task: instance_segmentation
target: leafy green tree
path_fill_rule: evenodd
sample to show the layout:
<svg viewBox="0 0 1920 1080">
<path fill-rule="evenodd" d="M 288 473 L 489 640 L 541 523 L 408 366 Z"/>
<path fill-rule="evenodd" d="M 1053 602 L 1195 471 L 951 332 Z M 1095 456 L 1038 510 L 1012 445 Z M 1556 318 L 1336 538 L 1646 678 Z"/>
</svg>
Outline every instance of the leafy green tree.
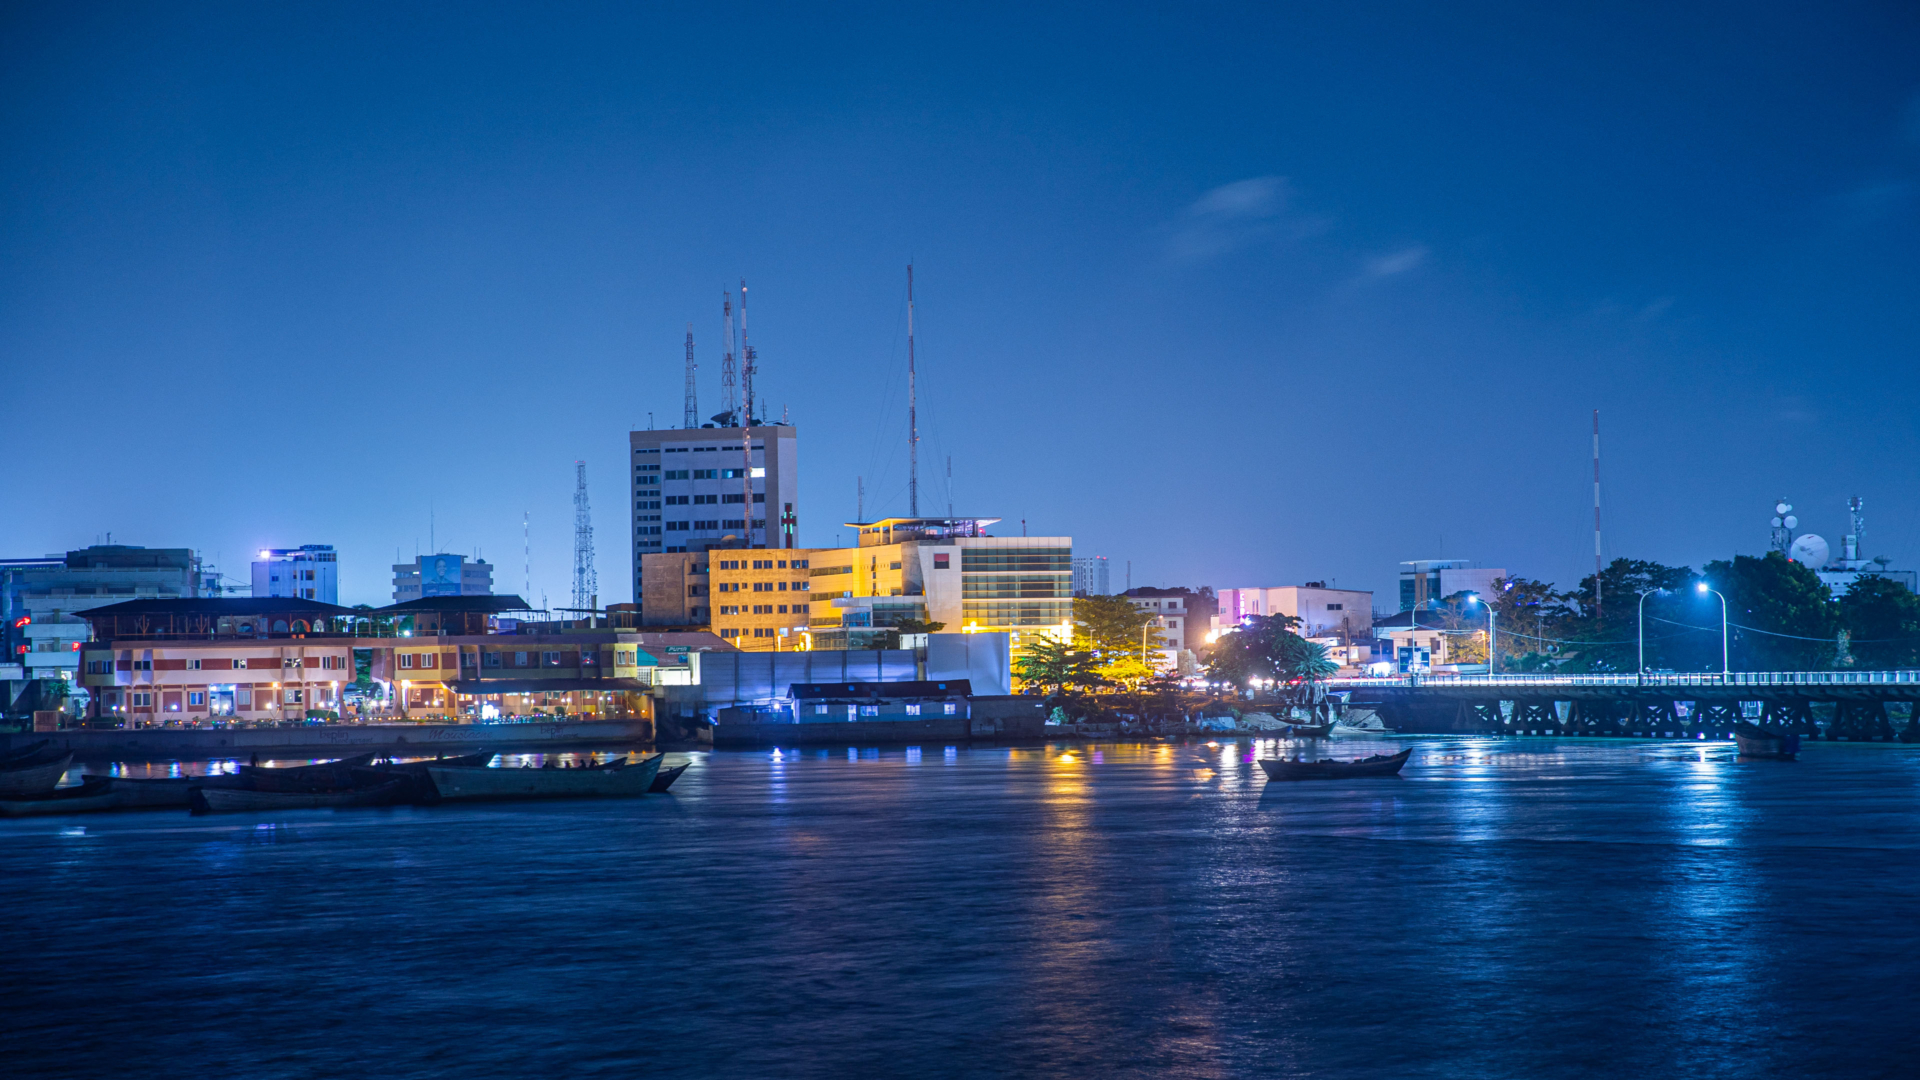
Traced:
<svg viewBox="0 0 1920 1080">
<path fill-rule="evenodd" d="M 1488 593 L 1479 598 L 1494 609 L 1498 661 L 1501 671 L 1537 671 L 1548 667 L 1557 651 L 1560 629 L 1574 612 L 1568 595 L 1555 591 L 1552 584 L 1522 577 L 1507 577 L 1494 580 Z"/>
<path fill-rule="evenodd" d="M 1736 670 L 1767 671 L 1821 671 L 1833 665 L 1835 635 L 1841 627 L 1840 606 L 1833 602 L 1830 590 L 1810 568 L 1771 551 L 1761 558 L 1739 555 L 1730 560 L 1707 563 L 1703 576 L 1726 597 L 1731 665 Z"/>
<path fill-rule="evenodd" d="M 1077 647 L 1098 654 L 1104 662 L 1120 655 L 1132 655 L 1137 659 L 1142 649 L 1143 633 L 1150 638 L 1158 618 L 1155 613 L 1138 608 L 1125 596 L 1093 596 L 1075 598 L 1071 604 Z"/>
<path fill-rule="evenodd" d="M 1852 634 L 1851 650 L 1859 667 L 1878 670 L 1891 670 L 1920 666 L 1920 599 L 1898 580 L 1875 576 L 1865 576 L 1857 579 L 1838 602 L 1839 623 Z"/>
<path fill-rule="evenodd" d="M 1632 672 L 1637 670 L 1640 596 L 1646 592 L 1647 666 L 1686 670 L 1718 669 L 1718 618 L 1710 626 L 1690 587 L 1695 578 L 1690 567 L 1665 565 L 1652 561 L 1616 558 L 1600 574 L 1601 604 L 1594 604 L 1594 575 L 1583 578 L 1578 589 L 1567 597 L 1570 609 L 1556 628 L 1561 639 L 1562 670 L 1581 672 Z"/>
<path fill-rule="evenodd" d="M 1286 681 L 1296 678 L 1322 678 L 1338 670 L 1323 647 L 1307 641 L 1294 632 L 1301 623 L 1295 616 L 1249 616 L 1243 625 L 1218 637 L 1209 656 L 1208 671 L 1210 678 L 1240 685 L 1255 677 Z"/>
<path fill-rule="evenodd" d="M 1091 651 L 1076 649 L 1049 634 L 1039 634 L 1034 641 L 1024 647 L 1020 656 L 1014 663 L 1014 672 L 1022 682 L 1048 695 L 1073 687 L 1096 686 L 1102 679 L 1095 669 L 1099 661 Z"/>
</svg>

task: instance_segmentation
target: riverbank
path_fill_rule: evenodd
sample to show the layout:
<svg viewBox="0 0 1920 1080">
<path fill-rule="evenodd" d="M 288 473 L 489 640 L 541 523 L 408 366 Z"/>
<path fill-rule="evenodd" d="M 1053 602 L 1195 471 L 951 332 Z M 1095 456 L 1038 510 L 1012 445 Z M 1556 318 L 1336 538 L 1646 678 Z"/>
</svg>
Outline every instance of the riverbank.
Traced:
<svg viewBox="0 0 1920 1080">
<path fill-rule="evenodd" d="M 544 750 L 594 746 L 649 745 L 654 741 L 653 724 L 645 719 L 472 724 L 333 724 L 280 728 L 185 728 L 77 729 L 0 735 L 0 752 L 47 740 L 53 748 L 72 751 L 78 760 L 105 760 L 264 756 L 283 757 L 342 755 L 349 752 L 384 751 L 398 753 L 461 753 L 483 748 L 502 750 Z"/>
</svg>

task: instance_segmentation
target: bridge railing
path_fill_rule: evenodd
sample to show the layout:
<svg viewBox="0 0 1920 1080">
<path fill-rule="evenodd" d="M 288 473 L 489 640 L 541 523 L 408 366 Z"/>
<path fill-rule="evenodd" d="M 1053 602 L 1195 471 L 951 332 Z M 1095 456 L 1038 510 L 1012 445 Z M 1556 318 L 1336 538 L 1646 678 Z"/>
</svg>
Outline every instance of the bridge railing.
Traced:
<svg viewBox="0 0 1920 1080">
<path fill-rule="evenodd" d="M 1513 690 L 1594 687 L 1647 688 L 1740 687 L 1904 685 L 1920 685 L 1920 670 L 1889 671 L 1774 672 L 1625 674 L 1497 675 L 1417 675 L 1337 677 L 1324 682 L 1329 690 L 1384 688 L 1479 688 Z"/>
</svg>

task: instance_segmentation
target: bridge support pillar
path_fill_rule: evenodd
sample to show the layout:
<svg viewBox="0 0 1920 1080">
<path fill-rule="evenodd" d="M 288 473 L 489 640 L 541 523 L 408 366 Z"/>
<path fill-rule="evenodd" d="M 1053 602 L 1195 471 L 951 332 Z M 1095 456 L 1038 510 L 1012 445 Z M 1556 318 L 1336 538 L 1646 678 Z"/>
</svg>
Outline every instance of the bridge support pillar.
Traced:
<svg viewBox="0 0 1920 1080">
<path fill-rule="evenodd" d="M 1760 726 L 1807 737 L 1818 738 L 1819 730 L 1812 717 L 1810 700 L 1804 698 L 1769 698 L 1764 703 Z"/>
<path fill-rule="evenodd" d="M 1879 700 L 1863 701 L 1840 700 L 1836 702 L 1834 719 L 1828 731 L 1829 739 L 1856 741 L 1891 741 L 1894 733 L 1883 703 Z"/>
<path fill-rule="evenodd" d="M 1696 733 L 1705 733 L 1709 739 L 1723 739 L 1729 736 L 1740 719 L 1740 707 L 1737 701 L 1702 701 L 1696 700 L 1693 704 L 1693 720 Z"/>
</svg>

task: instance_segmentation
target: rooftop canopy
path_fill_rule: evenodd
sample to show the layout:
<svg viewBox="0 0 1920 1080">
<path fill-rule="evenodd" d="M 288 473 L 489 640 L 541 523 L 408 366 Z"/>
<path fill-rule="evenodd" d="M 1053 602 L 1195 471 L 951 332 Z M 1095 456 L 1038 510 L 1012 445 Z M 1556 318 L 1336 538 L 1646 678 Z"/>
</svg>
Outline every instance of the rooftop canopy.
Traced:
<svg viewBox="0 0 1920 1080">
<path fill-rule="evenodd" d="M 391 617 L 396 617 L 428 612 L 475 614 L 493 614 L 510 611 L 530 611 L 530 606 L 519 596 L 510 594 L 487 595 L 433 596 L 385 606 L 374 610 L 373 614 Z"/>
<path fill-rule="evenodd" d="M 182 639 L 253 638 L 300 636 L 338 632 L 329 622 L 338 620 L 341 627 L 356 614 L 353 609 L 311 600 L 288 598 L 190 598 L 186 599 L 138 599 L 89 609 L 76 613 L 92 625 L 95 638 L 101 641 L 140 638 Z"/>
<path fill-rule="evenodd" d="M 871 522 L 843 523 L 858 531 L 859 546 L 874 546 L 914 540 L 941 540 L 955 538 L 985 537 L 987 526 L 1000 522 L 1000 518 L 944 517 L 894 517 Z"/>
</svg>

